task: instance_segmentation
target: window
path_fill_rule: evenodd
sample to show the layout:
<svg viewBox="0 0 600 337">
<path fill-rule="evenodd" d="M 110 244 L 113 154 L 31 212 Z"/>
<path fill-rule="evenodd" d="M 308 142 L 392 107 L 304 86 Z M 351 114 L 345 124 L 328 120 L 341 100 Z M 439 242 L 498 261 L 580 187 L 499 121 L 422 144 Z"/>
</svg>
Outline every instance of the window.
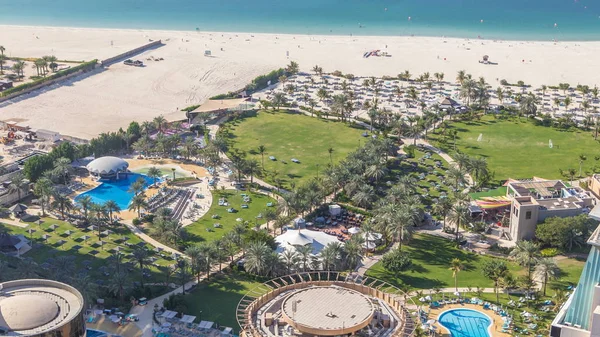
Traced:
<svg viewBox="0 0 600 337">
<path fill-rule="evenodd" d="M 531 220 L 531 211 L 526 211 L 525 219 L 529 220 L 530 218 Z"/>
</svg>

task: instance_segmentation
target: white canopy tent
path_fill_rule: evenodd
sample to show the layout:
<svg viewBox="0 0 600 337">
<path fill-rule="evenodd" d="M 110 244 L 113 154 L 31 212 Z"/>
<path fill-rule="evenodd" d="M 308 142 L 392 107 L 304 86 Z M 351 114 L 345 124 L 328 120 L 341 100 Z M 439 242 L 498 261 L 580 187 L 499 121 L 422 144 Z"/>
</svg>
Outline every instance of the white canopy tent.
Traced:
<svg viewBox="0 0 600 337">
<path fill-rule="evenodd" d="M 196 318 L 196 316 L 186 315 L 184 315 L 180 320 L 180 322 L 185 323 L 193 323 L 193 322 Z"/>
</svg>

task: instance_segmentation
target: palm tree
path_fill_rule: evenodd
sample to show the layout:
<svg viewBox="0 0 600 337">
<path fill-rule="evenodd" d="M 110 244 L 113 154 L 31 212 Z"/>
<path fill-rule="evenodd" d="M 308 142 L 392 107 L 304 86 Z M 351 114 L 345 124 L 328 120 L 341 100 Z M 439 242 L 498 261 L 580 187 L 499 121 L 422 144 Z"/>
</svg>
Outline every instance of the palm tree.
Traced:
<svg viewBox="0 0 600 337">
<path fill-rule="evenodd" d="M 45 216 L 45 208 L 46 204 L 49 200 L 49 196 L 51 195 L 53 188 L 53 184 L 48 178 L 42 177 L 35 183 L 34 188 L 34 194 L 40 198 L 40 205 L 42 209 L 42 215 Z"/>
<path fill-rule="evenodd" d="M 286 268 L 287 274 L 291 274 L 293 270 L 296 270 L 299 264 L 300 260 L 300 259 L 297 253 L 293 250 L 285 250 L 280 256 L 280 258 Z"/>
<path fill-rule="evenodd" d="M 264 242 L 251 242 L 246 251 L 246 257 L 244 266 L 248 272 L 253 273 L 260 275 L 265 275 L 268 269 L 267 260 L 272 251 Z"/>
<path fill-rule="evenodd" d="M 2 55 L 0 55 L 0 74 L 4 74 L 3 69 L 4 64 L 5 64 L 7 59 L 6 56 Z"/>
<path fill-rule="evenodd" d="M 532 273 L 533 269 L 539 260 L 540 252 L 539 245 L 531 241 L 522 240 L 517 242 L 517 243 L 513 250 L 511 251 L 510 256 L 514 258 L 517 263 L 527 268 L 527 276 L 528 284 L 531 284 L 532 280 Z M 531 289 L 526 289 L 529 291 Z"/>
<path fill-rule="evenodd" d="M 11 177 L 9 187 L 8 185 L 8 190 L 11 194 L 16 192 L 18 194 L 18 198 L 17 201 L 21 201 L 21 192 L 23 188 L 27 187 L 28 183 L 28 180 L 26 180 L 23 174 L 19 172 Z"/>
<path fill-rule="evenodd" d="M 251 187 L 253 184 L 253 178 L 256 174 L 260 173 L 258 161 L 254 159 L 250 159 L 245 162 L 245 172 L 250 175 L 250 181 Z"/>
<path fill-rule="evenodd" d="M 85 195 L 78 200 L 80 207 L 84 214 L 84 217 L 87 221 L 88 219 L 88 211 L 92 208 L 93 204 L 93 202 L 90 196 L 89 195 Z"/>
<path fill-rule="evenodd" d="M 465 70 L 459 70 L 457 74 L 456 81 L 461 85 L 463 84 L 466 78 L 466 74 Z"/>
<path fill-rule="evenodd" d="M 144 208 L 144 209 L 148 207 L 148 204 L 145 199 L 145 195 L 142 193 L 143 194 L 138 194 L 133 197 L 130 204 L 128 209 L 131 211 L 137 211 L 138 217 L 139 219 L 141 216 L 141 209 Z"/>
<path fill-rule="evenodd" d="M 266 152 L 266 147 L 263 145 L 259 145 L 258 148 L 258 152 L 261 156 L 261 164 L 264 171 L 264 155 Z"/>
<path fill-rule="evenodd" d="M 455 238 L 457 246 L 459 245 L 459 231 L 461 224 L 465 224 L 468 220 L 467 215 L 468 209 L 465 205 L 461 204 L 457 204 L 453 209 L 451 214 L 450 215 L 450 220 L 455 223 L 456 227 L 455 228 Z"/>
<path fill-rule="evenodd" d="M 286 71 L 291 74 L 294 75 L 298 73 L 299 71 L 299 67 L 298 63 L 294 61 L 290 61 L 290 64 L 286 67 Z"/>
<path fill-rule="evenodd" d="M 443 229 L 447 228 L 446 227 L 446 219 L 448 214 L 452 209 L 453 206 L 450 198 L 440 198 L 437 203 L 433 205 L 433 212 L 443 218 Z"/>
<path fill-rule="evenodd" d="M 502 87 L 497 87 L 496 91 L 496 95 L 498 99 L 500 104 L 504 103 L 503 102 L 504 94 Z"/>
<path fill-rule="evenodd" d="M 59 192 L 55 190 L 52 194 L 54 200 L 52 204 L 52 207 L 57 208 L 59 208 L 61 215 L 64 220 L 65 217 L 65 211 L 73 209 L 73 205 L 70 198 L 65 194 Z"/>
<path fill-rule="evenodd" d="M 539 260 L 534 270 L 534 274 L 537 278 L 542 280 L 543 288 L 543 295 L 546 296 L 546 292 L 547 282 L 550 280 L 558 278 L 560 270 L 555 262 L 552 258 L 545 258 Z"/>
<path fill-rule="evenodd" d="M 140 177 L 136 181 L 131 184 L 129 189 L 128 192 L 130 192 L 134 194 L 134 195 L 138 195 L 143 192 L 144 188 L 145 188 L 146 182 L 144 179 Z"/>
<path fill-rule="evenodd" d="M 312 253 L 312 247 L 309 245 L 305 246 L 301 246 L 297 248 L 297 250 L 302 268 L 303 271 L 306 271 L 309 267 L 311 259 Z"/>
<path fill-rule="evenodd" d="M 142 247 L 138 247 L 133 250 L 131 257 L 139 266 L 140 270 L 140 283 L 142 288 L 144 288 L 144 267 L 148 262 L 149 264 L 149 259 L 150 255 L 146 249 Z"/>
<path fill-rule="evenodd" d="M 113 213 L 118 213 L 122 210 L 121 209 L 117 203 L 113 200 L 107 200 L 104 204 L 104 209 L 108 212 L 110 219 L 111 223 L 113 223 L 114 222 Z"/>
<path fill-rule="evenodd" d="M 284 93 L 280 92 L 278 92 L 273 95 L 271 102 L 271 103 L 275 110 L 279 110 L 282 105 L 285 105 L 287 100 Z"/>
<path fill-rule="evenodd" d="M 332 155 L 334 151 L 335 150 L 331 147 L 329 147 L 328 150 L 329 155 L 330 159 L 330 165 L 333 165 L 332 159 Z"/>
<path fill-rule="evenodd" d="M 580 154 L 579 157 L 579 176 L 581 179 L 582 175 L 582 168 L 583 162 L 587 160 L 587 159 L 586 155 L 582 154 Z"/>
<path fill-rule="evenodd" d="M 153 184 L 156 185 L 156 182 L 158 178 L 162 175 L 161 170 L 154 166 L 149 168 L 146 175 L 151 178 L 153 179 Z"/>
<path fill-rule="evenodd" d="M 25 61 L 19 61 L 15 63 L 14 63 L 11 69 L 14 71 L 19 78 L 23 78 L 24 76 Z"/>
<path fill-rule="evenodd" d="M 63 179 L 63 184 L 67 186 L 67 180 L 69 176 L 72 172 L 73 168 L 71 164 L 71 160 L 67 158 L 62 157 L 57 159 L 54 164 L 54 171 L 56 175 L 62 177 Z"/>
<path fill-rule="evenodd" d="M 458 291 L 457 282 L 458 273 L 463 270 L 464 266 L 461 260 L 457 258 L 453 258 L 451 262 L 451 267 L 449 268 L 452 272 L 453 277 L 454 279 L 455 287 L 455 291 Z"/>
</svg>

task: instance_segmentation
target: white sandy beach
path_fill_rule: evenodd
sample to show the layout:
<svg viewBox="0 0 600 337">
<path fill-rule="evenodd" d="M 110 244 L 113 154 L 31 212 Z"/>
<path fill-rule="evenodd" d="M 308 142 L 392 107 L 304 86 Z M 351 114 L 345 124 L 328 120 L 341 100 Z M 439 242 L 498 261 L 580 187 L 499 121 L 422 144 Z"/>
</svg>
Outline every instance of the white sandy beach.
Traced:
<svg viewBox="0 0 600 337">
<path fill-rule="evenodd" d="M 446 81 L 453 81 L 458 70 L 464 69 L 475 77 L 483 76 L 495 88 L 502 78 L 514 83 L 521 80 L 534 86 L 564 82 L 594 86 L 600 82 L 600 70 L 595 57 L 600 54 L 600 42 L 518 42 L 419 37 L 370 37 L 285 35 L 238 33 L 218 33 L 67 28 L 0 26 L 2 33 L 0 44 L 5 47 L 7 56 L 34 57 L 52 54 L 60 59 L 79 60 L 104 59 L 145 44 L 150 39 L 162 39 L 166 46 L 148 51 L 134 58 L 144 61 L 147 67 L 138 68 L 117 64 L 96 73 L 0 104 L 0 120 L 22 118 L 33 128 L 43 128 L 82 138 L 90 138 L 102 132 L 115 131 L 133 120 L 142 121 L 151 119 L 160 114 L 169 115 L 184 107 L 202 102 L 213 95 L 241 88 L 253 78 L 276 68 L 285 66 L 291 60 L 297 61 L 303 71 L 309 71 L 315 65 L 319 65 L 327 72 L 338 70 L 358 76 L 393 76 L 407 69 L 415 76 L 427 71 L 431 73 L 444 72 Z M 363 58 L 364 52 L 376 49 L 386 49 L 393 57 L 377 57 Z M 497 65 L 480 64 L 483 55 L 488 55 Z M 165 61 L 146 61 L 150 57 L 162 57 Z M 204 50 L 211 50 L 213 57 L 204 57 Z"/>
</svg>

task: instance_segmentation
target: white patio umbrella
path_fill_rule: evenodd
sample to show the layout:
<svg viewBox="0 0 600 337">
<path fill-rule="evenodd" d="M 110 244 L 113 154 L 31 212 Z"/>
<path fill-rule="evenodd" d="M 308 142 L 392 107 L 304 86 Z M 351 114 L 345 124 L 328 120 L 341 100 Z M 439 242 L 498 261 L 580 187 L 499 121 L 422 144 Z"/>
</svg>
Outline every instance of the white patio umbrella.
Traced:
<svg viewBox="0 0 600 337">
<path fill-rule="evenodd" d="M 351 234 L 356 234 L 360 232 L 360 229 L 357 227 L 352 227 L 347 231 Z"/>
</svg>

